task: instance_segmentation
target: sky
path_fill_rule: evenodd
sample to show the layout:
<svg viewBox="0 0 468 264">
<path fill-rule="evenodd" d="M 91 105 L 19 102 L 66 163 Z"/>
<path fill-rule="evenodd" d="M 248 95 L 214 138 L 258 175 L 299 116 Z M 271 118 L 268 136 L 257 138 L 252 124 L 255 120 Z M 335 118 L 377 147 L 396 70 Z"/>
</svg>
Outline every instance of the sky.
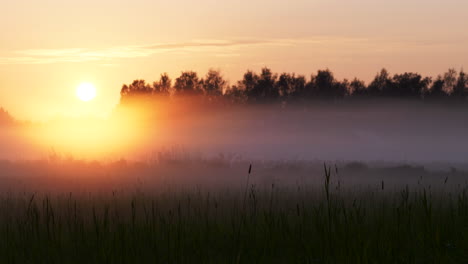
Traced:
<svg viewBox="0 0 468 264">
<path fill-rule="evenodd" d="M 82 0 L 78 1 L 56 0 L 1 0 L 0 8 L 0 107 L 4 107 L 18 119 L 38 121 L 70 116 L 106 116 L 118 102 L 121 85 L 136 79 L 144 79 L 151 82 L 157 80 L 162 72 L 167 72 L 174 79 L 184 70 L 194 70 L 204 75 L 209 68 L 219 69 L 231 83 L 235 83 L 247 69 L 258 71 L 266 65 L 276 72 L 292 72 L 309 75 L 319 69 L 330 68 L 339 79 L 358 77 L 368 82 L 383 66 L 393 73 L 410 71 L 432 76 L 442 73 L 451 67 L 458 70 L 468 66 L 468 1 L 464 0 L 237 0 L 200 0 L 196 1 L 182 0 L 163 1 L 157 0 Z M 93 83 L 97 88 L 97 99 L 85 103 L 76 98 L 75 89 L 82 82 Z"/>
</svg>

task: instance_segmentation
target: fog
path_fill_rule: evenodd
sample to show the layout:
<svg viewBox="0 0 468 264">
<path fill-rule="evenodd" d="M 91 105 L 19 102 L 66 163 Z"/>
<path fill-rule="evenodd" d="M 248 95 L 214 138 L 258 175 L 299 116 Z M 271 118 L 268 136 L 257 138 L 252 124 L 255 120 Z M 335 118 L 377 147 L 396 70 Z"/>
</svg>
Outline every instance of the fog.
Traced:
<svg viewBox="0 0 468 264">
<path fill-rule="evenodd" d="M 235 159 L 266 161 L 351 161 L 425 164 L 439 162 L 461 166 L 466 162 L 468 126 L 465 107 L 412 101 L 382 101 L 367 102 L 314 103 L 306 106 L 290 106 L 266 105 L 201 108 L 189 103 L 182 104 L 176 107 L 162 103 L 141 109 L 117 109 L 112 117 L 107 120 L 52 122 L 45 123 L 0 127 L 0 160 L 34 160 L 49 159 L 51 155 L 75 159 L 115 161 L 121 159 L 142 161 L 155 160 L 161 152 L 177 152 L 187 156 L 211 158 L 221 155 Z"/>
<path fill-rule="evenodd" d="M 464 139 L 468 133 L 468 122 L 465 108 L 450 108 L 434 105 L 411 105 L 411 103 L 391 103 L 381 102 L 381 104 L 360 106 L 352 104 L 336 105 L 318 105 L 306 107 L 293 107 L 281 110 L 265 107 L 239 109 L 233 112 L 208 114 L 200 118 L 185 120 L 173 123 L 174 129 L 164 130 L 163 134 L 168 135 L 165 145 L 177 144 L 206 153 L 235 153 L 255 159 L 268 160 L 316 160 L 328 160 L 389 161 L 396 162 L 432 162 L 436 161 L 455 162 L 465 162 L 468 148 L 468 141 Z"/>
<path fill-rule="evenodd" d="M 36 190 L 69 192 L 157 190 L 163 188 L 212 188 L 219 191 L 224 188 L 245 189 L 248 166 L 253 164 L 253 172 L 249 181 L 259 188 L 271 188 L 274 184 L 292 188 L 310 185 L 320 188 L 323 184 L 324 162 L 333 169 L 332 182 L 335 188 L 374 188 L 401 189 L 408 185 L 415 187 L 460 188 L 466 184 L 468 166 L 465 157 L 468 141 L 464 139 L 468 132 L 464 107 L 410 102 L 381 101 L 372 103 L 353 102 L 341 103 L 320 103 L 304 106 L 257 105 L 253 106 L 201 107 L 190 101 L 175 107 L 162 103 L 136 107 L 119 108 L 108 120 L 58 120 L 40 124 L 19 124 L 1 127 L 0 170 L 3 191 Z"/>
</svg>

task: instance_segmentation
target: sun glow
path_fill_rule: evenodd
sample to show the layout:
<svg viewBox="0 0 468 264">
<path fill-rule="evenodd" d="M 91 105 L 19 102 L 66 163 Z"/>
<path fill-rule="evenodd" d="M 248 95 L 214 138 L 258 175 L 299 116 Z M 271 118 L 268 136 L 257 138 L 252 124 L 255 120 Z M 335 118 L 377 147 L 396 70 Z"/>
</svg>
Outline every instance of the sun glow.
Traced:
<svg viewBox="0 0 468 264">
<path fill-rule="evenodd" d="M 96 89 L 94 85 L 90 83 L 83 83 L 79 85 L 76 90 L 76 96 L 81 100 L 85 102 L 87 102 L 95 98 L 96 96 Z"/>
<path fill-rule="evenodd" d="M 139 120 L 138 113 L 128 110 L 119 110 L 118 116 L 111 116 L 107 118 L 85 117 L 67 118 L 54 120 L 47 123 L 37 125 L 31 128 L 28 132 L 28 136 L 33 144 L 40 150 L 46 152 L 52 149 L 55 152 L 63 156 L 68 156 L 80 159 L 95 159 L 118 158 L 126 155 L 130 155 L 140 148 L 144 139 L 143 132 L 144 123 Z"/>
</svg>

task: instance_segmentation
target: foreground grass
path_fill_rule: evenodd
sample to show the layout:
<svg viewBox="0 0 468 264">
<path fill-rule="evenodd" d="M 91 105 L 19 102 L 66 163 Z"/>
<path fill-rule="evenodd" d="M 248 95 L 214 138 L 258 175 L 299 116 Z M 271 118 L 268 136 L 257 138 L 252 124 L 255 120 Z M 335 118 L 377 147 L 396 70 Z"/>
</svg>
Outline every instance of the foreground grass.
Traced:
<svg viewBox="0 0 468 264">
<path fill-rule="evenodd" d="M 3 193 L 0 197 L 0 263 L 7 263 L 466 263 L 468 259 L 468 204 L 467 187 L 448 190 L 434 190 L 426 186 L 387 190 L 384 183 L 378 188 L 347 189 L 330 183 L 330 171 L 326 170 L 323 188 L 300 186 L 293 188 L 277 187 L 259 188 L 249 184 L 245 190 L 219 190 L 215 192 L 195 188 L 191 190 L 168 190 L 151 193 L 139 192 L 85 193 L 73 194 Z"/>
</svg>

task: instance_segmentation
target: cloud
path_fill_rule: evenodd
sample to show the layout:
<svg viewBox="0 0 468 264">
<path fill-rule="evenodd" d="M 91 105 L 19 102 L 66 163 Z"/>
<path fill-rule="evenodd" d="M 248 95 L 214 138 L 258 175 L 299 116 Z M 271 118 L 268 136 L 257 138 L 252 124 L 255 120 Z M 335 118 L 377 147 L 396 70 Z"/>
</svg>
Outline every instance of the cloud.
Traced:
<svg viewBox="0 0 468 264">
<path fill-rule="evenodd" d="M 191 42 L 177 43 L 163 43 L 147 45 L 142 45 L 113 47 L 101 49 L 86 49 L 82 48 L 62 49 L 31 49 L 15 51 L 11 56 L 5 57 L 0 57 L 0 64 L 40 64 L 80 62 L 101 61 L 107 62 L 114 59 L 123 59 L 147 57 L 158 53 L 179 52 L 190 52 L 219 51 L 225 55 L 229 54 L 229 49 L 235 50 L 241 47 L 273 45 L 281 46 L 290 45 L 294 45 L 293 41 L 285 39 L 256 40 L 250 39 L 242 40 L 196 40 Z"/>
<path fill-rule="evenodd" d="M 436 50 L 441 48 L 442 43 L 433 43 L 417 42 L 409 40 L 393 40 L 374 38 L 362 38 L 338 36 L 316 36 L 307 38 L 249 39 L 210 39 L 194 40 L 189 42 L 167 43 L 159 43 L 144 45 L 122 46 L 96 49 L 82 48 L 60 49 L 32 49 L 13 51 L 10 56 L 0 57 L 0 65 L 23 64 L 44 64 L 61 63 L 98 62 L 102 65 L 116 65 L 116 60 L 149 57 L 156 54 L 168 53 L 175 54 L 208 53 L 213 56 L 220 57 L 236 57 L 242 54 L 242 49 L 254 47 L 266 47 L 271 46 L 281 48 L 296 48 L 301 46 L 302 50 L 308 50 L 325 54 L 342 54 L 347 53 L 352 54 L 389 54 L 398 51 L 414 52 Z"/>
</svg>

